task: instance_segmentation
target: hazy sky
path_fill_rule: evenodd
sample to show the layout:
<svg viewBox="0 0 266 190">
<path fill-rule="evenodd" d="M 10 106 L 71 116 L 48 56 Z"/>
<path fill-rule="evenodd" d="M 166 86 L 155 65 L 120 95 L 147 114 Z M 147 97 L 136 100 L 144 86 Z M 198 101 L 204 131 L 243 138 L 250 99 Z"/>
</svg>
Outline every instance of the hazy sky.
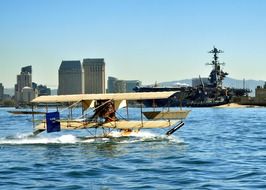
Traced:
<svg viewBox="0 0 266 190">
<path fill-rule="evenodd" d="M 16 77 L 22 66 L 33 65 L 33 81 L 40 84 L 44 84 L 56 89 L 58 82 L 58 70 L 62 60 L 81 60 L 85 58 L 104 58 L 106 63 L 106 77 L 113 76 L 122 79 L 139 79 L 145 84 L 166 81 L 177 80 L 201 76 L 207 76 L 211 68 L 204 64 L 211 61 L 211 54 L 206 53 L 215 45 L 218 49 L 222 49 L 225 53 L 220 56 L 222 62 L 226 63 L 224 70 L 228 72 L 230 77 L 238 79 L 255 79 L 266 80 L 266 1 L 261 0 L 134 0 L 0 0 L 0 61 L 1 65 L 0 76 L 0 82 L 6 87 L 13 87 L 16 82 Z"/>
</svg>

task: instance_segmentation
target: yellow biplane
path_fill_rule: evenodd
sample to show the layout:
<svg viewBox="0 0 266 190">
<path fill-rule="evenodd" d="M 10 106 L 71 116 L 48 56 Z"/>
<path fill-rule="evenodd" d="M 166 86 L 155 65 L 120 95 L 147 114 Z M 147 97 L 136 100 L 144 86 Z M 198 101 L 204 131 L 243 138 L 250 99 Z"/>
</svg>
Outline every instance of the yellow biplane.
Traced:
<svg viewBox="0 0 266 190">
<path fill-rule="evenodd" d="M 111 132 L 116 131 L 120 132 L 122 136 L 128 136 L 133 132 L 138 132 L 142 129 L 163 128 L 167 129 L 166 135 L 170 135 L 185 124 L 181 121 L 186 118 L 190 110 L 175 109 L 177 110 L 170 110 L 170 108 L 152 108 L 148 110 L 143 107 L 141 102 L 147 100 L 166 99 L 178 92 L 168 91 L 170 92 L 153 92 L 131 93 L 98 94 L 59 95 L 55 96 L 41 96 L 32 100 L 32 113 L 35 113 L 33 108 L 40 106 L 46 107 L 45 118 L 37 123 L 34 117 L 35 114 L 32 114 L 33 118 L 34 131 L 33 134 L 36 135 L 45 131 L 50 132 L 56 132 L 62 130 L 77 130 L 82 129 L 93 130 L 91 129 L 97 130 L 101 129 L 102 133 L 89 132 L 93 138 L 102 137 L 108 137 Z M 130 119 L 129 106 L 133 101 L 134 105 L 140 109 L 140 115 L 135 119 Z M 82 111 L 78 117 L 74 117 L 72 110 L 77 107 Z M 65 109 L 69 110 L 69 114 L 65 115 L 65 119 L 61 113 L 60 109 L 63 104 Z M 117 112 L 121 107 L 125 113 L 123 118 L 118 116 L 122 115 Z M 51 105 L 53 107 L 53 111 L 49 110 Z M 89 109 L 92 113 L 90 114 L 86 113 Z"/>
</svg>

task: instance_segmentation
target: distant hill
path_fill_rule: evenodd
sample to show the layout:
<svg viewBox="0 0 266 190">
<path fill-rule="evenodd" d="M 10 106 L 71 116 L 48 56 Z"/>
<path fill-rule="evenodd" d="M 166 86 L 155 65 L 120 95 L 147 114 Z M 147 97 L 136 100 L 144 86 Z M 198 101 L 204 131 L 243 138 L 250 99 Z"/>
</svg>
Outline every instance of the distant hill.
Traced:
<svg viewBox="0 0 266 190">
<path fill-rule="evenodd" d="M 255 88 L 258 86 L 263 86 L 265 82 L 266 81 L 260 80 L 251 80 L 253 79 L 242 81 L 244 80 L 234 79 L 229 77 L 225 77 L 223 85 L 226 87 L 236 88 L 246 88 L 252 90 L 252 93 L 249 95 L 254 96 L 255 94 Z M 172 81 L 162 82 L 158 84 L 161 86 L 174 86 L 177 84 L 186 84 L 190 86 L 192 86 L 192 79 L 185 79 L 183 80 Z M 245 84 L 245 87 L 244 86 Z"/>
<path fill-rule="evenodd" d="M 171 81 L 158 83 L 158 85 L 166 87 L 166 86 L 170 86 L 183 85 L 187 85 L 192 86 L 192 79 L 183 79 L 185 80 Z"/>
<path fill-rule="evenodd" d="M 263 86 L 265 82 L 266 81 L 260 80 L 251 80 L 253 79 L 242 81 L 244 80 L 240 80 L 227 77 L 228 78 L 225 78 L 224 82 L 224 86 L 228 87 L 241 88 L 247 88 L 253 90 L 251 91 L 255 91 L 255 88 L 258 86 Z"/>
<path fill-rule="evenodd" d="M 245 88 L 252 90 L 252 93 L 249 95 L 254 96 L 255 94 L 255 88 L 258 86 L 263 86 L 265 82 L 266 81 L 260 80 L 255 80 L 249 79 L 251 80 L 245 80 L 245 82 L 242 81 L 244 80 L 235 79 L 228 77 L 227 76 L 224 80 L 224 84 L 223 85 L 227 87 L 238 88 L 243 88 L 244 82 L 245 84 Z M 166 87 L 167 86 L 186 85 L 192 86 L 192 79 L 182 79 L 184 80 L 169 81 L 158 83 L 158 85 Z M 11 96 L 15 95 L 14 94 L 14 88 L 5 88 L 4 91 L 5 94 L 9 94 Z M 57 89 L 51 89 L 51 95 L 57 95 Z M 150 84 L 153 85 L 155 84 Z"/>
<path fill-rule="evenodd" d="M 4 93 L 10 95 L 10 96 L 14 96 L 14 88 L 5 88 L 4 91 Z M 51 95 L 57 95 L 57 89 L 51 89 Z"/>
</svg>

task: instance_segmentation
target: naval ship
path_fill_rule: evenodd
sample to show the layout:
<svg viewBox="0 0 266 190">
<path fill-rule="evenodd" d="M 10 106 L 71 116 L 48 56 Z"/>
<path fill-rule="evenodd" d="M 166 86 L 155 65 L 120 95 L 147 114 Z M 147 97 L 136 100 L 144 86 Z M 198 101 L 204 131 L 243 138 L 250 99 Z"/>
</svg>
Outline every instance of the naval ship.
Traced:
<svg viewBox="0 0 266 190">
<path fill-rule="evenodd" d="M 252 91 L 245 89 L 239 89 L 227 87 L 223 87 L 223 81 L 228 74 L 228 73 L 223 71 L 221 67 L 225 65 L 225 63 L 220 63 L 218 55 L 221 53 L 223 53 L 223 51 L 213 47 L 213 49 L 207 53 L 213 54 L 213 60 L 209 63 L 205 64 L 213 67 L 207 79 L 207 81 L 203 81 L 201 77 L 198 78 L 199 84 L 192 87 L 190 86 L 168 87 L 161 87 L 157 86 L 147 87 L 142 87 L 136 86 L 133 90 L 137 92 L 175 91 L 178 92 L 173 96 L 167 100 L 144 101 L 145 106 L 148 107 L 158 106 L 158 107 L 169 106 L 173 106 L 202 107 L 209 107 L 222 105 L 227 103 L 232 102 L 233 98 L 243 96 Z"/>
</svg>

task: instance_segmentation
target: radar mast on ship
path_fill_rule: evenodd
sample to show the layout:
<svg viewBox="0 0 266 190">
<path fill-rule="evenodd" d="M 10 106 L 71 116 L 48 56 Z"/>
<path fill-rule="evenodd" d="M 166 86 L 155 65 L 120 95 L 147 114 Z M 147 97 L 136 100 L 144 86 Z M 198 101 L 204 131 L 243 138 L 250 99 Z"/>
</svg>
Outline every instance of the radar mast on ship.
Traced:
<svg viewBox="0 0 266 190">
<path fill-rule="evenodd" d="M 219 57 L 218 56 L 219 53 L 225 53 L 221 50 L 219 50 L 214 46 L 212 50 L 208 52 L 214 54 L 213 57 L 213 59 L 211 63 L 207 63 L 206 65 L 212 65 L 213 67 L 213 68 L 210 74 L 208 79 L 210 83 L 210 87 L 213 87 L 218 88 L 218 87 L 222 88 L 222 82 L 224 79 L 228 74 L 229 73 L 225 72 L 221 69 L 221 65 L 225 65 L 225 63 L 220 63 L 218 60 Z"/>
</svg>

